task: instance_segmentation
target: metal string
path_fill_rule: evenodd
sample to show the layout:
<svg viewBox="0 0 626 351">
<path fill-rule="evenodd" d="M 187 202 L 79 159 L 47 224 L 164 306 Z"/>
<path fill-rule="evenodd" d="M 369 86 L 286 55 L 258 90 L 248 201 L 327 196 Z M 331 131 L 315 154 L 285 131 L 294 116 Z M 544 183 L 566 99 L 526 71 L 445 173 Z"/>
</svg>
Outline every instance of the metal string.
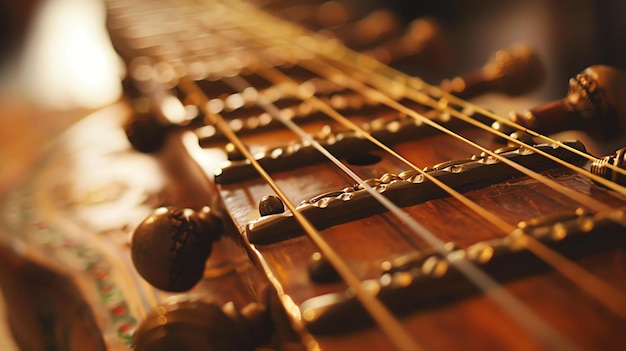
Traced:
<svg viewBox="0 0 626 351">
<path fill-rule="evenodd" d="M 478 112 L 502 124 L 506 124 L 552 144 L 556 145 L 591 161 L 597 161 L 596 157 L 574 148 L 559 141 L 531 130 L 497 114 L 463 100 L 434 86 L 429 85 L 418 78 L 409 76 L 377 61 L 371 57 L 355 52 L 340 44 L 337 40 L 321 37 L 302 28 L 287 22 L 268 21 L 268 15 L 262 14 L 259 19 L 265 19 L 261 27 L 273 27 L 282 29 L 283 37 L 269 36 L 270 39 L 285 40 L 289 37 L 289 41 L 281 45 L 292 45 L 306 43 L 306 49 L 322 57 L 330 58 L 330 62 L 342 64 L 342 68 L 362 72 L 364 77 L 370 80 L 376 80 L 377 90 L 387 90 L 392 96 L 409 98 L 419 103 L 468 120 L 467 123 L 478 123 L 479 127 L 517 144 L 522 144 L 526 147 L 531 147 L 510 136 L 496 131 L 460 112 L 449 107 L 447 102 L 452 102 L 460 107 Z M 582 174 L 603 185 L 626 196 L 625 188 L 615 183 L 568 163 L 562 163 L 562 165 Z M 626 175 L 626 170 L 607 163 L 606 167 L 618 173 Z M 534 150 L 556 162 L 562 161 L 539 150 Z M 446 101 L 445 106 L 441 106 L 442 101 Z M 439 99 L 431 98 L 438 95 Z"/>
<path fill-rule="evenodd" d="M 285 205 L 291 212 L 306 233 L 335 268 L 345 282 L 350 287 L 366 309 L 399 350 L 420 350 L 421 348 L 413 339 L 402 325 L 390 312 L 373 294 L 362 287 L 358 278 L 351 270 L 347 264 L 325 240 L 305 216 L 298 211 L 293 203 L 271 177 L 254 158 L 243 143 L 230 128 L 222 116 L 212 113 L 207 107 L 208 99 L 197 85 L 191 80 L 185 77 L 180 82 L 180 86 L 186 91 L 188 95 L 224 134 L 251 164 L 265 181 L 283 201 Z M 236 86 L 239 77 L 234 77 L 229 80 Z M 288 124 L 293 122 L 282 118 L 282 122 Z M 351 172 L 347 167 L 344 171 Z M 332 157 L 328 151 L 324 152 Z"/>
<path fill-rule="evenodd" d="M 378 193 L 374 191 L 370 186 L 369 188 L 371 188 L 367 190 L 376 194 L 378 194 Z M 367 184 L 363 183 L 362 185 L 366 188 L 368 188 Z M 254 160 L 250 157 L 247 157 L 252 161 Z M 280 196 L 284 199 L 287 199 L 283 196 Z M 225 128 L 228 129 L 228 127 L 226 124 Z M 187 85 L 185 84 L 187 83 L 183 84 L 181 82 L 181 85 Z M 276 112 L 275 110 L 273 114 L 276 114 Z M 240 151 L 245 152 L 243 149 Z M 223 126 L 219 129 L 221 129 L 225 126 Z M 292 213 L 293 211 L 295 216 L 295 213 L 292 209 Z M 234 78 L 232 79 L 239 80 L 235 78 Z M 204 106 L 200 105 L 201 108 Z M 507 226 L 510 226 L 508 223 Z M 220 124 L 218 123 L 216 122 L 216 124 Z M 247 155 L 245 156 L 249 156 L 251 155 Z M 478 271 L 481 273 L 483 272 Z M 225 131 L 223 130 L 222 130 L 223 132 Z M 277 193 L 279 193 L 278 190 Z M 185 81 L 187 80 L 182 80 Z M 244 148 L 245 150 L 245 145 Z M 435 246 L 437 245 L 432 245 Z M 240 78 L 239 76 L 238 78 Z M 191 90 L 193 90 L 192 88 Z M 280 114 L 279 112 L 278 114 Z M 266 106 L 267 108 L 267 105 Z M 231 141 L 232 143 L 232 140 Z M 361 181 L 362 183 L 362 180 Z M 357 282 L 358 284 L 358 281 Z"/>
<path fill-rule="evenodd" d="M 269 68 L 257 71 L 259 75 L 264 76 L 288 93 L 314 103 L 318 109 L 349 128 L 355 131 L 427 178 L 452 196 L 497 227 L 505 233 L 511 233 L 516 227 L 504 221 L 496 215 L 487 211 L 458 192 L 422 170 L 373 137 L 367 132 L 340 114 L 315 96 L 302 96 L 299 92 L 297 83 L 274 69 Z M 562 274 L 610 310 L 626 320 L 626 305 L 620 301 L 626 301 L 622 293 L 558 253 L 530 236 L 525 235 L 526 245 L 528 249 Z M 517 169 L 534 177 L 567 195 L 576 199 L 581 203 L 593 206 L 598 211 L 608 211 L 610 207 L 588 197 L 573 191 L 537 173 L 506 159 Z M 390 106 L 408 115 L 412 115 L 413 111 L 384 96 L 382 96 L 376 91 L 361 85 L 352 88 L 363 93 L 363 94 Z M 346 83 L 351 79 L 341 75 L 339 69 L 331 72 L 326 71 L 321 76 L 340 77 L 342 83 Z M 302 66 L 318 65 L 317 61 L 307 61 Z M 462 138 L 444 127 L 446 133 Z M 500 156 L 482 147 L 481 151 Z M 420 116 L 420 120 L 426 118 Z"/>
</svg>

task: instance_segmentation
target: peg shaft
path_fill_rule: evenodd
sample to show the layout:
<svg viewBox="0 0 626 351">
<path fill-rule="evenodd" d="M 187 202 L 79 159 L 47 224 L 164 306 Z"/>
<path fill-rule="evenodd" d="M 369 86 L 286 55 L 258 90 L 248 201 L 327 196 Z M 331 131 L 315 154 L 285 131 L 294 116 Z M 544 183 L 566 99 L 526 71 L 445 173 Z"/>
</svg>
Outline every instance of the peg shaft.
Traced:
<svg viewBox="0 0 626 351">
<path fill-rule="evenodd" d="M 537 53 L 529 47 L 521 44 L 506 50 L 497 51 L 485 65 L 480 69 L 449 80 L 445 80 L 439 85 L 443 90 L 464 99 L 469 99 L 488 92 L 495 91 L 512 96 L 523 94 L 535 88 L 545 80 L 545 70 Z"/>
<path fill-rule="evenodd" d="M 543 134 L 549 134 L 567 130 L 584 130 L 592 135 L 609 139 L 614 139 L 623 133 L 626 129 L 626 73 L 611 67 L 599 65 L 588 68 L 569 81 L 569 90 L 567 96 L 563 99 L 546 104 L 521 114 L 513 113 L 511 117 L 512 121 Z"/>
</svg>

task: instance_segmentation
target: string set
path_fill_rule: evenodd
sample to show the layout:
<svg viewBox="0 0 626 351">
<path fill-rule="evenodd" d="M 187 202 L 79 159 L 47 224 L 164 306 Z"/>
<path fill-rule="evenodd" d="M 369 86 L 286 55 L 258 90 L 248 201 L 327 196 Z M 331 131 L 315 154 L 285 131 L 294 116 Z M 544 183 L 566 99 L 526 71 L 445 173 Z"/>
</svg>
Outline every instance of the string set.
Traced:
<svg viewBox="0 0 626 351">
<path fill-rule="evenodd" d="M 332 42 L 322 43 L 320 39 L 297 27 L 274 20 L 256 11 L 252 12 L 250 5 L 238 2 L 220 3 L 222 7 L 229 8 L 229 16 L 225 19 L 230 25 L 224 33 L 215 28 L 213 16 L 205 16 L 204 7 L 213 4 L 200 1 L 186 9 L 188 17 L 199 23 L 213 36 L 240 41 L 234 46 L 243 44 L 256 48 L 281 48 L 286 50 L 295 45 L 302 56 L 296 64 L 311 72 L 350 89 L 366 97 L 461 141 L 504 163 L 596 212 L 609 211 L 611 207 L 520 165 L 452 131 L 399 102 L 398 97 L 405 97 L 482 129 L 540 154 L 625 196 L 626 188 L 592 174 L 582 168 L 568 163 L 474 120 L 463 111 L 476 111 L 501 123 L 509 125 L 591 160 L 596 158 L 478 107 L 429 86 L 417 79 L 402 74 Z M 419 350 L 419 346 L 397 320 L 372 293 L 363 289 L 358 278 L 315 228 L 296 208 L 285 193 L 255 159 L 244 143 L 232 130 L 223 117 L 209 108 L 210 100 L 186 71 L 185 63 L 156 55 L 152 57 L 158 61 L 170 63 L 183 73 L 178 77 L 178 88 L 205 114 L 206 122 L 218 128 L 249 162 L 282 200 L 314 243 L 331 263 L 397 348 L 405 350 Z M 260 67 L 254 71 L 287 94 L 308 102 L 343 126 L 360 134 L 385 152 L 419 173 L 493 225 L 505 234 L 512 232 L 516 227 L 484 209 L 462 194 L 429 174 L 377 139 L 316 96 L 298 88 L 300 84 L 260 57 Z M 283 116 L 275 105 L 240 75 L 235 74 L 221 79 L 239 92 L 255 91 L 258 106 L 314 147 L 414 232 L 445 257 L 447 253 L 442 240 L 369 185 L 296 124 Z M 457 259 L 450 262 L 528 332 L 545 346 L 555 349 L 575 348 L 570 341 L 553 328 L 486 274 L 466 259 Z M 626 319 L 626 308 L 621 301 L 626 301 L 623 294 L 555 251 L 527 236 L 527 248 L 616 314 Z M 615 172 L 626 174 L 625 170 L 609 165 Z M 246 32 L 245 39 L 230 37 L 235 32 L 238 36 Z M 189 57 L 183 48 L 178 54 L 182 57 Z M 463 108 L 459 109 L 451 108 L 450 103 Z M 302 43 L 311 44 L 303 47 Z"/>
<path fill-rule="evenodd" d="M 371 99 L 387 105 L 406 115 L 456 138 L 460 139 L 492 157 L 541 182 L 597 212 L 609 211 L 610 207 L 588 196 L 566 187 L 536 172 L 522 166 L 506 158 L 467 139 L 411 109 L 353 79 L 356 75 L 349 75 L 346 71 L 359 70 L 369 73 L 368 65 L 351 65 L 338 60 L 328 60 L 341 66 L 337 69 L 320 58 L 316 60 L 306 60 L 299 64 L 337 83 L 341 83 Z M 529 236 L 525 236 L 527 241 L 528 249 L 548 263 L 573 282 L 599 300 L 615 313 L 626 319 L 626 307 L 620 302 L 625 300 L 623 294 L 548 247 Z M 494 214 L 487 211 L 458 192 L 427 173 L 382 143 L 375 139 L 366 131 L 314 96 L 299 96 L 299 98 L 312 100 L 319 109 L 346 127 L 356 131 L 386 152 L 422 175 L 505 233 L 511 233 L 516 227 L 502 220 Z M 519 140 L 497 131 L 446 105 L 444 111 L 473 125 L 525 147 L 577 172 L 597 178 L 619 192 L 626 194 L 626 189 L 601 177 L 596 176 L 581 168 L 557 158 Z M 280 73 L 273 67 L 256 72 L 262 76 L 267 76 L 269 81 L 284 89 L 286 93 L 298 95 L 297 82 Z M 383 204 L 388 210 L 414 226 L 412 218 L 404 215 L 403 211 L 393 204 Z M 270 36 L 272 42 L 268 45 L 284 45 L 291 42 L 283 37 Z M 434 247 L 440 250 L 444 258 L 446 254 L 443 241 L 428 241 Z M 345 48 L 341 48 L 342 57 L 350 55 L 359 56 Z M 439 107 L 441 104 L 431 98 L 428 102 L 432 107 Z M 562 145 L 579 153 L 581 152 L 558 141 L 558 146 Z M 466 109 L 470 106 L 465 101 L 459 100 Z M 416 225 L 413 229 L 417 233 L 423 233 L 423 229 L 417 229 Z M 367 59 L 360 58 L 351 61 L 361 62 Z M 593 156 L 585 154 L 591 160 L 596 160 Z M 504 120 L 491 112 L 499 121 Z M 357 77 L 370 77 L 366 73 Z M 352 178 L 360 184 L 361 179 Z M 420 97 L 419 102 L 425 103 L 424 99 Z M 616 167 L 622 173 L 626 171 Z M 374 193 L 375 189 L 367 190 Z M 402 75 L 397 72 L 396 77 Z"/>
</svg>

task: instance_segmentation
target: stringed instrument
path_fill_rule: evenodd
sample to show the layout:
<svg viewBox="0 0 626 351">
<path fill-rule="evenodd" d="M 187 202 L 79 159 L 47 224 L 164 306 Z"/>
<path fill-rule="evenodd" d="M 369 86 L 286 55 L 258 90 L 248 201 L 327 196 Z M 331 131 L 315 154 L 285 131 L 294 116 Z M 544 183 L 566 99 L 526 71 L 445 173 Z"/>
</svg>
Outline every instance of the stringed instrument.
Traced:
<svg viewBox="0 0 626 351">
<path fill-rule="evenodd" d="M 3 247 L 3 281 L 17 282 L 4 292 L 9 302 L 9 318 L 19 343 L 26 349 L 102 350 L 107 349 L 168 350 L 286 349 L 290 350 L 621 349 L 625 345 L 626 295 L 623 234 L 626 226 L 625 150 L 601 157 L 591 156 L 581 142 L 556 140 L 545 134 L 572 127 L 587 130 L 603 138 L 615 137 L 626 124 L 626 74 L 605 66 L 593 66 L 571 79 L 569 93 L 563 100 L 504 118 L 464 100 L 491 88 L 513 93 L 532 85 L 538 68 L 532 57 L 523 53 L 524 70 L 507 70 L 514 54 L 504 53 L 479 74 L 458 78 L 436 87 L 388 67 L 380 50 L 411 56 L 393 40 L 365 54 L 355 53 L 326 31 L 314 33 L 274 16 L 281 8 L 272 2 L 263 10 L 248 2 L 143 1 L 108 0 L 108 28 L 115 47 L 128 65 L 128 78 L 124 81 L 127 104 L 99 111 L 70 130 L 25 183 L 5 196 L 2 231 L 7 233 Z M 22 271 L 24 284 L 10 279 L 10 270 Z M 27 288 L 36 285 L 48 287 L 46 293 Z M 30 339 L 29 334 L 48 335 L 41 339 Z"/>
</svg>

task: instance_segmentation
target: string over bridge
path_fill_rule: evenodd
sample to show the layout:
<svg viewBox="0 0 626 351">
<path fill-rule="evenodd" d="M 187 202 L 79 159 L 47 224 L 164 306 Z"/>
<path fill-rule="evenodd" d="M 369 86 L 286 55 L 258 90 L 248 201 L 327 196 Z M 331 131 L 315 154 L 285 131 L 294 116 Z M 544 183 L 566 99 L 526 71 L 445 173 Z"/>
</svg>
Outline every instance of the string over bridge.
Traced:
<svg viewBox="0 0 626 351">
<path fill-rule="evenodd" d="M 349 186 L 340 191 L 325 193 L 302 203 L 296 208 L 320 229 L 348 221 L 353 218 L 365 216 L 382 210 L 381 205 L 365 190 L 358 186 Z M 425 168 L 425 172 L 454 188 L 480 183 L 497 181 L 519 175 L 516 171 L 488 155 L 476 155 L 472 157 L 447 164 L 441 164 L 431 169 Z M 423 175 L 413 170 L 395 175 L 387 174 L 377 178 L 365 181 L 378 192 L 383 193 L 398 205 L 406 206 L 446 195 L 443 191 Z M 246 234 L 252 244 L 269 244 L 303 234 L 290 212 L 262 217 L 246 225 Z M 518 148 L 504 148 L 497 151 L 499 155 L 531 169 L 541 169 L 553 163 L 527 147 Z M 582 161 L 580 157 L 562 148 L 546 144 L 535 145 L 536 149 L 573 163 Z M 579 141 L 565 144 L 583 151 L 584 147 Z"/>
<path fill-rule="evenodd" d="M 499 281 L 504 281 L 545 269 L 545 264 L 528 250 L 527 236 L 567 255 L 588 254 L 592 251 L 613 245 L 624 245 L 623 237 L 616 235 L 615 229 L 622 230 L 626 226 L 625 215 L 626 208 L 618 208 L 605 213 L 593 215 L 581 209 L 565 212 L 521 222 L 515 230 L 504 237 L 476 243 L 464 249 L 451 246 L 445 257 L 435 250 L 417 251 L 382 263 L 380 278 L 363 281 L 362 285 L 372 291 L 392 310 L 404 314 L 407 310 L 429 307 L 465 295 L 475 293 L 476 289 L 464 278 L 452 263 L 456 261 L 467 260 L 478 266 Z M 308 329 L 317 334 L 325 334 L 356 327 L 367 321 L 362 310 L 348 291 L 341 291 L 311 298 L 303 302 L 300 307 Z"/>
<path fill-rule="evenodd" d="M 626 169 L 626 147 L 620 149 L 616 151 L 614 155 L 606 156 L 595 161 L 591 163 L 590 168 L 591 172 L 604 178 L 621 185 L 626 185 L 626 175 L 625 175 L 610 168 L 606 165 L 611 165 L 621 169 Z"/>
</svg>

